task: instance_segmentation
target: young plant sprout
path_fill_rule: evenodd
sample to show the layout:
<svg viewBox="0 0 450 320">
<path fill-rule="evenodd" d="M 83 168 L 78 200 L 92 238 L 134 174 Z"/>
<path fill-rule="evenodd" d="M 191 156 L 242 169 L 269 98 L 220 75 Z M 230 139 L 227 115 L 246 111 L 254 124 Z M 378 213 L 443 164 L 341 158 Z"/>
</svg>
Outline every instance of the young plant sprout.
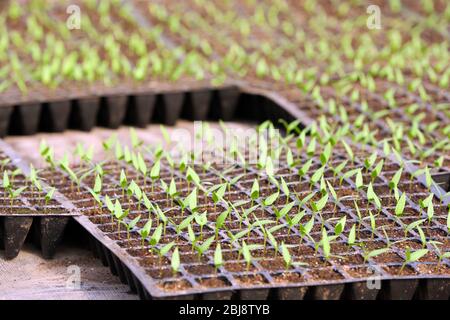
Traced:
<svg viewBox="0 0 450 320">
<path fill-rule="evenodd" d="M 364 263 L 365 263 L 371 258 L 373 258 L 391 251 L 391 248 L 387 247 L 385 248 L 376 249 L 371 251 L 367 251 L 365 247 L 366 246 L 362 246 L 363 252 Z"/>
<path fill-rule="evenodd" d="M 139 221 L 140 221 L 141 217 L 140 215 L 135 218 L 127 223 L 124 223 L 127 233 L 127 239 L 129 242 L 130 238 L 130 234 L 131 230 L 133 230 Z"/>
<path fill-rule="evenodd" d="M 311 239 L 311 238 L 310 234 L 314 226 L 315 217 L 313 215 L 308 222 L 303 225 L 301 223 L 299 226 L 299 231 L 303 241 L 304 238 L 308 238 Z"/>
<path fill-rule="evenodd" d="M 276 216 L 276 222 L 278 223 L 279 220 L 284 218 L 285 216 L 288 217 L 287 213 L 288 214 L 296 204 L 295 201 L 292 201 L 292 202 L 286 205 L 280 210 L 276 207 L 273 209 Z M 292 220 L 291 221 L 292 223 Z"/>
<path fill-rule="evenodd" d="M 312 165 L 313 161 L 313 159 L 309 159 L 300 169 L 298 172 L 299 177 L 299 181 L 301 181 L 302 177 L 303 177 L 307 174 L 309 170 Z"/>
<path fill-rule="evenodd" d="M 174 277 L 178 272 L 180 267 L 180 257 L 178 247 L 176 247 L 172 254 L 171 262 L 171 266 L 173 273 Z"/>
<path fill-rule="evenodd" d="M 188 182 L 188 191 L 190 188 L 190 183 L 192 183 L 196 186 L 199 187 L 200 185 L 200 179 L 196 172 L 190 167 L 188 167 L 186 173 L 186 178 Z"/>
<path fill-rule="evenodd" d="M 207 217 L 207 213 L 206 211 L 201 214 L 195 213 L 194 214 L 194 218 L 196 223 L 199 225 L 200 229 L 200 240 L 202 240 L 203 236 L 203 228 L 207 223 L 208 222 Z"/>
<path fill-rule="evenodd" d="M 202 255 L 208 250 L 214 241 L 215 240 L 215 236 L 212 236 L 204 241 L 203 243 L 199 245 L 195 245 L 195 248 L 198 254 L 198 257 L 200 261 Z"/>
<path fill-rule="evenodd" d="M 192 212 L 195 212 L 197 209 L 197 188 L 194 188 L 191 192 L 186 198 L 182 199 L 178 199 L 180 205 L 182 210 L 182 214 L 188 207 Z"/>
<path fill-rule="evenodd" d="M 154 191 L 154 185 L 156 180 L 160 178 L 160 160 L 159 160 L 155 162 L 155 163 L 151 169 L 150 173 L 150 177 L 152 181 L 151 190 L 152 194 Z"/>
<path fill-rule="evenodd" d="M 252 186 L 251 191 L 251 198 L 252 202 L 251 204 L 253 207 L 253 202 L 257 200 L 259 197 L 260 193 L 258 180 L 256 179 L 255 179 Z"/>
<path fill-rule="evenodd" d="M 406 197 L 405 193 L 402 193 L 402 194 L 398 200 L 395 209 L 395 213 L 397 217 L 398 217 L 402 216 L 405 208 L 406 201 Z"/>
<path fill-rule="evenodd" d="M 139 233 L 141 237 L 141 246 L 144 247 L 145 240 L 147 239 L 150 234 L 152 226 L 152 221 L 150 218 L 146 223 L 139 231 Z"/>
<path fill-rule="evenodd" d="M 126 195 L 125 194 L 125 190 L 127 189 L 128 185 L 127 177 L 124 170 L 122 169 L 120 173 L 119 181 L 121 189 L 122 189 L 122 196 Z"/>
<path fill-rule="evenodd" d="M 407 236 L 408 232 L 410 232 L 415 229 L 419 226 L 424 222 L 426 221 L 425 219 L 422 219 L 415 221 L 406 226 L 405 225 L 404 232 L 405 237 Z"/>
<path fill-rule="evenodd" d="M 214 264 L 216 272 L 217 274 L 218 269 L 223 265 L 223 261 L 222 250 L 220 244 L 221 243 L 217 243 L 216 248 L 214 254 Z"/>
<path fill-rule="evenodd" d="M 312 201 L 310 205 L 311 205 L 311 209 L 312 209 L 314 213 L 317 213 L 323 210 L 323 209 L 326 205 L 328 201 L 329 197 L 328 193 L 327 195 L 326 193 L 322 198 L 317 201 Z"/>
<path fill-rule="evenodd" d="M 129 212 L 129 209 L 125 210 L 123 210 L 121 205 L 119 201 L 117 200 L 116 199 L 114 206 L 114 216 L 117 220 L 118 221 L 117 226 L 117 231 L 119 235 L 119 239 L 120 237 L 120 226 L 123 222 L 123 219 L 128 216 Z"/>
<path fill-rule="evenodd" d="M 49 202 L 53 199 L 55 191 L 56 191 L 56 188 L 53 187 L 52 186 L 46 194 L 45 197 L 45 206 L 48 206 Z"/>
<path fill-rule="evenodd" d="M 215 224 L 215 236 L 216 240 L 218 240 L 219 232 L 224 226 L 227 218 L 230 213 L 231 209 L 229 207 L 228 209 L 221 213 L 217 218 Z"/>
<path fill-rule="evenodd" d="M 280 194 L 278 193 L 280 192 L 276 192 L 272 194 L 265 199 L 263 201 L 263 205 L 266 207 L 270 207 L 278 198 Z"/>
<path fill-rule="evenodd" d="M 155 250 L 157 253 L 159 257 L 159 265 L 163 264 L 162 263 L 162 258 L 167 255 L 170 250 L 175 246 L 175 242 L 170 242 L 159 249 L 159 251 L 156 247 Z"/>
<path fill-rule="evenodd" d="M 15 199 L 19 197 L 24 190 L 28 187 L 25 186 L 15 189 L 10 181 L 7 171 L 4 171 L 3 178 L 3 186 L 5 190 L 9 195 L 10 200 L 10 204 L 11 210 Z"/>
<path fill-rule="evenodd" d="M 411 264 L 419 260 L 429 252 L 429 250 L 427 249 L 420 249 L 416 251 L 412 252 L 410 247 L 407 247 L 405 250 L 405 260 L 400 269 L 399 273 L 401 273 L 408 264 Z"/>
<path fill-rule="evenodd" d="M 370 201 L 371 202 L 372 202 L 379 211 L 381 210 L 381 202 L 379 198 L 373 189 L 372 183 L 369 183 L 369 187 L 368 185 L 366 196 L 367 194 L 368 205 Z M 367 204 L 367 209 L 368 211 L 368 206 Z"/>
</svg>

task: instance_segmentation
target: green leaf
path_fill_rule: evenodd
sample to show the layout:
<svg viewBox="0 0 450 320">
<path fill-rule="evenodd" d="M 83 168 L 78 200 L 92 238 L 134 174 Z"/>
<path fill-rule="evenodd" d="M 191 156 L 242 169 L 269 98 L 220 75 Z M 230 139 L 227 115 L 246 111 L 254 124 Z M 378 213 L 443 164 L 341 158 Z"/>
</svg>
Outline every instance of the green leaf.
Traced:
<svg viewBox="0 0 450 320">
<path fill-rule="evenodd" d="M 309 159 L 300 169 L 299 172 L 299 176 L 302 177 L 307 173 L 308 173 L 309 170 L 313 162 L 313 159 Z"/>
<path fill-rule="evenodd" d="M 193 211 L 195 211 L 197 208 L 197 188 L 194 188 L 191 192 L 185 199 L 181 201 L 184 208 L 188 208 Z"/>
<path fill-rule="evenodd" d="M 372 231 L 375 231 L 376 229 L 376 222 L 375 217 L 371 211 L 372 210 L 369 210 L 369 214 L 370 224 Z"/>
<path fill-rule="evenodd" d="M 388 248 L 380 248 L 382 249 L 377 249 L 369 252 L 366 257 L 367 258 L 366 261 L 368 258 L 372 258 L 385 253 L 389 252 L 392 249 Z"/>
<path fill-rule="evenodd" d="M 224 183 L 224 184 L 219 185 L 219 188 L 212 193 L 212 198 L 214 202 L 214 203 L 218 203 L 219 201 L 223 200 L 224 195 L 225 195 L 227 184 Z"/>
<path fill-rule="evenodd" d="M 200 226 L 205 226 L 208 220 L 207 219 L 206 211 L 201 214 L 194 214 L 194 218 L 196 223 Z"/>
<path fill-rule="evenodd" d="M 128 184 L 126 175 L 123 169 L 122 168 L 120 175 L 120 186 L 124 189 L 126 188 Z"/>
<path fill-rule="evenodd" d="M 3 176 L 3 186 L 6 190 L 7 189 L 11 188 L 11 186 L 8 174 L 6 170 L 5 169 Z"/>
<path fill-rule="evenodd" d="M 217 245 L 214 254 L 214 264 L 216 268 L 217 268 L 223 265 L 223 261 L 222 252 L 221 248 L 220 243 L 217 243 Z"/>
<path fill-rule="evenodd" d="M 104 198 L 105 205 L 106 205 L 108 209 L 111 213 L 112 214 L 114 213 L 114 209 L 115 207 L 111 200 L 110 199 L 108 195 L 107 194 Z"/>
<path fill-rule="evenodd" d="M 361 169 L 358 169 L 357 174 L 356 172 L 355 184 L 357 189 L 360 189 L 363 185 L 363 178 Z"/>
<path fill-rule="evenodd" d="M 372 179 L 374 180 L 381 174 L 384 163 L 384 159 L 380 160 L 374 169 L 371 174 Z"/>
<path fill-rule="evenodd" d="M 250 264 L 252 259 L 252 258 L 249 247 L 247 245 L 244 240 L 242 243 L 242 253 L 247 264 Z"/>
<path fill-rule="evenodd" d="M 323 228 L 322 231 L 322 247 L 325 259 L 329 259 L 331 253 L 331 249 L 328 237 L 327 232 L 325 228 Z"/>
<path fill-rule="evenodd" d="M 172 177 L 172 179 L 169 186 L 168 192 L 170 197 L 172 197 L 172 198 L 177 195 L 177 190 L 175 181 Z"/>
<path fill-rule="evenodd" d="M 316 140 L 317 139 L 313 138 L 309 141 L 311 142 L 308 144 L 306 152 L 308 156 L 310 156 L 314 155 L 316 147 Z"/>
<path fill-rule="evenodd" d="M 252 186 L 251 193 L 251 199 L 253 200 L 257 200 L 259 197 L 259 184 L 257 179 L 255 179 Z"/>
<path fill-rule="evenodd" d="M 353 224 L 353 225 L 349 233 L 347 244 L 351 246 L 355 244 L 356 238 L 356 224 Z"/>
<path fill-rule="evenodd" d="M 191 223 L 195 216 L 191 215 L 182 220 L 181 222 L 176 228 L 178 234 L 183 230 L 187 228 Z"/>
<path fill-rule="evenodd" d="M 448 212 L 447 219 L 447 228 L 450 233 L 450 207 Z"/>
<path fill-rule="evenodd" d="M 56 188 L 52 187 L 50 189 L 45 196 L 46 203 L 47 202 L 48 202 L 53 198 L 54 194 L 54 193 L 56 190 Z"/>
<path fill-rule="evenodd" d="M 159 160 L 157 161 L 156 161 L 151 169 L 150 174 L 151 179 L 154 180 L 158 179 L 160 175 L 160 160 Z"/>
<path fill-rule="evenodd" d="M 434 207 L 433 205 L 429 205 L 427 209 L 427 216 L 429 221 L 431 221 L 434 215 Z"/>
<path fill-rule="evenodd" d="M 378 197 L 374 191 L 373 188 L 372 183 L 369 183 L 368 189 L 367 192 L 367 198 L 369 201 L 373 201 L 376 207 L 379 209 L 381 208 L 381 203 Z"/>
<path fill-rule="evenodd" d="M 171 242 L 167 244 L 162 247 L 159 252 L 160 256 L 164 256 L 167 255 L 167 254 L 175 244 L 175 242 Z"/>
<path fill-rule="evenodd" d="M 137 157 L 139 171 L 145 176 L 147 175 L 147 173 L 148 169 L 146 164 L 140 153 L 139 153 Z"/>
<path fill-rule="evenodd" d="M 400 216 L 403 215 L 404 210 L 406 202 L 406 197 L 405 193 L 402 193 L 402 194 L 397 202 L 395 209 L 395 212 L 396 216 Z"/>
<path fill-rule="evenodd" d="M 204 241 L 201 245 L 196 247 L 197 250 L 200 255 L 207 251 L 213 242 L 215 238 L 215 236 L 213 236 Z"/>
<path fill-rule="evenodd" d="M 217 229 L 221 229 L 223 227 L 224 223 L 230 212 L 230 209 L 228 209 L 220 214 L 216 220 L 216 227 Z"/>
<path fill-rule="evenodd" d="M 421 225 L 425 220 L 426 219 L 420 219 L 422 220 L 418 220 L 414 222 L 413 222 L 406 227 L 405 229 L 405 233 L 407 233 Z"/>
<path fill-rule="evenodd" d="M 303 237 L 307 235 L 309 235 L 312 230 L 314 226 L 315 219 L 316 218 L 312 217 L 311 218 L 305 225 L 301 225 L 299 226 L 299 230 L 301 234 Z"/>
<path fill-rule="evenodd" d="M 172 254 L 171 263 L 172 271 L 176 273 L 177 272 L 178 272 L 180 265 L 180 257 L 178 248 L 177 246 Z"/>
<path fill-rule="evenodd" d="M 346 151 L 349 156 L 350 159 L 353 163 L 354 159 L 354 154 L 350 146 L 343 140 L 341 140 L 344 147 Z"/>
<path fill-rule="evenodd" d="M 264 199 L 264 206 L 270 206 L 277 200 L 279 196 L 279 192 L 277 192 Z"/>
<path fill-rule="evenodd" d="M 377 157 L 377 153 L 375 151 L 373 154 L 364 160 L 364 165 L 366 169 L 368 169 L 373 166 L 375 162 Z"/>
<path fill-rule="evenodd" d="M 281 252 L 285 263 L 287 268 L 292 264 L 292 257 L 286 245 L 282 241 L 281 248 Z"/>
<path fill-rule="evenodd" d="M 130 230 L 133 229 L 140 220 L 141 218 L 140 214 L 139 217 L 138 215 L 135 219 L 131 220 L 128 224 L 128 227 Z"/>
<path fill-rule="evenodd" d="M 324 149 L 324 150 L 320 156 L 320 160 L 323 166 L 324 165 L 329 161 L 331 155 L 332 149 L 332 147 L 330 143 L 327 143 L 327 144 Z"/>
<path fill-rule="evenodd" d="M 153 233 L 150 240 L 150 245 L 154 246 L 158 244 L 161 238 L 163 229 L 163 225 L 161 224 L 160 223 Z"/>
<path fill-rule="evenodd" d="M 311 203 L 311 206 L 314 212 L 318 212 L 322 210 L 326 205 L 328 201 L 329 196 L 327 195 L 329 194 L 325 194 L 320 200 Z"/>
<path fill-rule="evenodd" d="M 429 250 L 427 249 L 420 249 L 411 253 L 410 248 L 408 248 L 407 247 L 405 256 L 406 254 L 407 261 L 408 263 L 415 262 L 419 260 L 429 252 Z"/>
<path fill-rule="evenodd" d="M 187 168 L 186 177 L 189 182 L 193 182 L 196 185 L 200 185 L 200 179 L 196 172 L 190 167 Z"/>
<path fill-rule="evenodd" d="M 345 228 L 346 222 L 346 216 L 343 216 L 336 225 L 334 229 L 335 235 L 338 236 L 342 233 Z"/>
<path fill-rule="evenodd" d="M 152 224 L 152 219 L 148 220 L 141 230 L 139 232 L 142 238 L 145 239 L 149 236 L 151 230 Z"/>
<path fill-rule="evenodd" d="M 170 136 L 166 128 L 164 127 L 166 126 L 160 125 L 160 130 L 166 143 L 168 144 L 172 143 L 171 142 Z"/>
<path fill-rule="evenodd" d="M 295 205 L 295 201 L 292 201 L 292 202 L 286 205 L 280 210 L 278 211 L 277 207 L 275 213 L 277 214 L 277 218 L 280 219 L 284 217 L 287 213 L 291 211 L 291 210 L 294 206 Z"/>
<path fill-rule="evenodd" d="M 289 198 L 290 192 L 289 188 L 286 182 L 282 176 L 281 179 L 281 189 L 286 196 L 287 197 Z"/>
<path fill-rule="evenodd" d="M 392 190 L 396 188 L 397 188 L 399 182 L 403 171 L 403 170 L 402 166 L 394 175 L 389 183 L 389 188 Z"/>
<path fill-rule="evenodd" d="M 336 192 L 332 185 L 330 184 L 328 180 L 326 182 L 329 190 L 334 200 L 335 199 L 337 201 L 338 201 L 338 197 Z"/>
<path fill-rule="evenodd" d="M 311 181 L 312 183 L 316 183 L 319 182 L 322 177 L 324 173 L 325 167 L 322 167 L 318 169 L 311 177 Z"/>
</svg>

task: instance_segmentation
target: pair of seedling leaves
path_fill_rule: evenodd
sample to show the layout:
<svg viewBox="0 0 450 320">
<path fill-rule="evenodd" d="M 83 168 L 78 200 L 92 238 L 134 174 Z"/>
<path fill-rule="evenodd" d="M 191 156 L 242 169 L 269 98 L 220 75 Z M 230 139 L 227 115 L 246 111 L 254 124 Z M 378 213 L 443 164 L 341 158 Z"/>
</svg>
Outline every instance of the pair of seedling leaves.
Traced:
<svg viewBox="0 0 450 320">
<path fill-rule="evenodd" d="M 14 188 L 12 181 L 11 182 L 7 169 L 3 173 L 2 184 L 4 188 L 9 194 L 11 201 L 16 198 L 17 198 L 28 188 L 26 185 L 15 189 Z M 30 174 L 28 178 L 38 191 L 43 191 L 41 183 L 37 176 L 37 172 L 31 165 Z M 53 199 L 54 194 L 56 189 L 52 187 L 48 189 L 48 190 L 44 197 L 45 199 L 46 206 L 50 200 Z M 12 174 L 13 178 L 14 177 L 22 172 L 20 169 L 16 169 Z"/>
</svg>

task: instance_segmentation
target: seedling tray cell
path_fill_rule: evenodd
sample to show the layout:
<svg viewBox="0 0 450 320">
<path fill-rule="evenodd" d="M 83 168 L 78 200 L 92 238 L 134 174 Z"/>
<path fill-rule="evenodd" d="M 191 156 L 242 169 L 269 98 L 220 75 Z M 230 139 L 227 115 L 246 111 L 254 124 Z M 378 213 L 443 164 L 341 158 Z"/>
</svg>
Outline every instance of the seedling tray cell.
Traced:
<svg viewBox="0 0 450 320">
<path fill-rule="evenodd" d="M 203 121 L 208 119 L 212 94 L 212 91 L 207 89 L 203 90 L 196 90 L 191 92 L 187 92 L 185 97 L 182 115 L 184 118 L 195 121 Z"/>
<path fill-rule="evenodd" d="M 165 124 L 170 126 L 174 125 L 181 116 L 184 98 L 184 92 L 174 92 L 172 93 L 168 93 L 161 95 L 159 95 L 156 104 L 156 119 L 161 122 Z"/>
<path fill-rule="evenodd" d="M 31 103 L 33 104 L 20 105 L 15 107 L 10 119 L 9 130 L 13 133 L 18 134 L 29 135 L 33 134 L 37 132 L 39 128 L 39 121 L 41 113 L 41 103 Z"/>
<path fill-rule="evenodd" d="M 128 96 L 124 95 L 119 95 L 117 96 L 110 96 L 102 99 L 98 119 L 99 124 L 114 129 L 118 128 L 123 122 L 125 118 L 126 111 L 128 100 Z"/>
<path fill-rule="evenodd" d="M 79 99 L 73 101 L 72 111 L 70 117 L 70 127 L 84 131 L 90 131 L 97 123 L 97 116 L 99 111 L 100 105 L 100 97 L 92 97 L 90 98 Z"/>
<path fill-rule="evenodd" d="M 156 98 L 156 94 L 142 94 L 140 95 L 136 95 L 131 97 L 130 104 L 127 111 L 126 120 L 127 123 L 137 126 L 142 128 L 152 121 L 155 107 Z"/>
<path fill-rule="evenodd" d="M 44 104 L 42 109 L 41 120 L 40 126 L 42 131 L 59 132 L 65 131 L 68 125 L 69 117 L 71 110 L 71 103 L 68 99 L 64 101 L 52 102 Z"/>
<path fill-rule="evenodd" d="M 6 106 L 4 107 L 0 107 L 0 138 L 4 137 L 8 134 L 8 130 L 10 123 L 10 119 L 13 109 L 13 107 L 11 106 Z"/>
</svg>

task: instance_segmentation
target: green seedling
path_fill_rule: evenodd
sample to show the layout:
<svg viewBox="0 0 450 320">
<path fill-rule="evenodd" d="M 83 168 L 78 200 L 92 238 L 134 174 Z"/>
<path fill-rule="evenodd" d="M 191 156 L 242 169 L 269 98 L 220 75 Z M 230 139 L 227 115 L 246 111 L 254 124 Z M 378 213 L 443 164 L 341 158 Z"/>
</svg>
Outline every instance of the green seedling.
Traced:
<svg viewBox="0 0 450 320">
<path fill-rule="evenodd" d="M 130 234 L 131 230 L 133 230 L 139 221 L 140 221 L 141 217 L 140 215 L 135 218 L 127 223 L 124 223 L 125 227 L 126 227 L 127 235 L 127 239 L 129 242 L 130 238 Z"/>
<path fill-rule="evenodd" d="M 405 260 L 399 272 L 400 273 L 403 271 L 406 266 L 406 265 L 411 264 L 419 260 L 429 252 L 429 250 L 427 249 L 420 249 L 413 252 L 408 246 L 405 251 Z"/>
<path fill-rule="evenodd" d="M 402 194 L 398 200 L 395 209 L 395 213 L 398 217 L 403 215 L 405 207 L 406 201 L 406 197 L 405 193 L 402 193 Z"/>
<path fill-rule="evenodd" d="M 147 239 L 150 234 L 150 233 L 152 226 L 152 221 L 150 218 L 146 223 L 139 231 L 139 233 L 141 237 L 141 246 L 144 247 L 145 240 Z"/>
<path fill-rule="evenodd" d="M 173 273 L 174 277 L 178 272 L 180 267 L 180 257 L 178 247 L 176 247 L 172 254 L 171 262 L 171 266 Z"/>
<path fill-rule="evenodd" d="M 195 248 L 198 253 L 198 257 L 200 261 L 202 255 L 208 250 L 214 241 L 215 240 L 215 236 L 212 236 L 204 241 L 203 243 L 199 245 L 195 245 Z"/>
<path fill-rule="evenodd" d="M 214 264 L 216 271 L 217 272 L 219 268 L 223 265 L 223 261 L 222 250 L 220 244 L 221 243 L 217 243 L 216 248 L 214 254 Z"/>
<path fill-rule="evenodd" d="M 49 202 L 53 199 L 54 195 L 54 194 L 56 190 L 54 187 L 51 187 L 47 193 L 46 192 L 45 199 L 45 206 L 48 206 Z"/>
</svg>

